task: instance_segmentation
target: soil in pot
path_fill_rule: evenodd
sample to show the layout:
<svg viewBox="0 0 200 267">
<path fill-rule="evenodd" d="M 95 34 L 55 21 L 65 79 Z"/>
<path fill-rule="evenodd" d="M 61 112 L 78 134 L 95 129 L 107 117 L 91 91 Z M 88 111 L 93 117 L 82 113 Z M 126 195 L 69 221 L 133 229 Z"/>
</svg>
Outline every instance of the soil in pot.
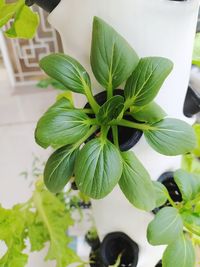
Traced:
<svg viewBox="0 0 200 267">
<path fill-rule="evenodd" d="M 132 147 L 136 145 L 142 136 L 143 132 L 140 130 L 126 127 L 118 126 L 118 131 L 120 150 L 123 151 L 127 151 L 131 149 Z M 103 105 L 106 101 L 107 93 L 108 92 L 104 91 L 95 96 L 95 99 L 99 105 Z M 118 89 L 117 88 L 114 92 L 114 95 L 119 95 L 124 96 L 124 90 Z M 108 133 L 108 138 L 112 143 L 113 141 L 112 132 L 111 128 L 110 131 Z M 139 122 L 135 120 L 134 119 L 134 118 L 130 116 L 126 116 L 123 118 L 134 122 Z M 85 106 L 85 108 L 90 108 L 90 105 L 87 103 Z M 90 140 L 94 138 L 95 136 L 96 135 L 92 135 L 89 139 Z M 94 116 L 92 115 L 88 115 L 92 118 L 94 118 Z"/>
</svg>

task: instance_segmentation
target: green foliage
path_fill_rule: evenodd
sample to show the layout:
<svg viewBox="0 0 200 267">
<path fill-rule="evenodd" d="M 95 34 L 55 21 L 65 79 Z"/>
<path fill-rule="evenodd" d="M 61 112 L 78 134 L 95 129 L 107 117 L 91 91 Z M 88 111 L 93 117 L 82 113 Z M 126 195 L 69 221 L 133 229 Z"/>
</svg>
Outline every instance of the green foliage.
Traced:
<svg viewBox="0 0 200 267">
<path fill-rule="evenodd" d="M 165 80 L 172 70 L 174 64 L 169 60 L 165 58 L 157 57 L 149 57 L 147 58 L 142 58 L 139 62 L 136 68 L 133 72 L 129 79 L 127 80 L 124 91 L 126 100 L 126 106 L 143 106 L 149 104 L 156 96 Z"/>
<path fill-rule="evenodd" d="M 120 187 L 122 191 L 130 202 L 136 207 L 147 211 L 151 211 L 156 206 L 155 199 L 155 192 L 153 184 L 147 171 L 133 153 L 133 152 L 129 151 L 131 152 L 124 152 L 120 155 L 122 155 L 123 163 L 123 170 L 121 178 L 119 182 Z"/>
<path fill-rule="evenodd" d="M 128 79 L 131 74 L 137 65 L 139 58 L 135 52 L 122 36 L 119 35 L 114 29 L 99 18 L 95 17 L 93 24 L 92 44 L 91 53 L 91 64 L 93 72 L 97 80 L 102 86 L 108 90 L 108 94 L 112 95 L 113 90 L 115 89 Z"/>
<path fill-rule="evenodd" d="M 48 242 L 50 246 L 45 260 L 56 260 L 56 267 L 66 267 L 73 263 L 81 263 L 83 264 L 81 260 L 69 246 L 71 239 L 66 233 L 69 227 L 73 225 L 74 222 L 72 218 L 71 211 L 61 199 L 52 194 L 45 189 L 42 182 L 38 180 L 32 198 L 24 204 L 19 204 L 8 210 L 0 206 L 0 239 L 6 243 L 7 247 L 7 251 L 4 256 L 0 260 L 0 266 L 5 267 L 13 266 L 20 267 L 25 267 L 28 260 L 28 256 L 24 251 L 25 247 L 27 250 L 27 238 L 30 242 L 31 246 L 31 252 L 42 250 Z"/>
<path fill-rule="evenodd" d="M 118 150 L 110 141 L 97 138 L 87 143 L 79 153 L 76 161 L 75 170 L 75 178 L 77 186 L 81 192 L 96 199 L 99 199 L 104 197 L 111 192 L 120 179 L 122 172 L 122 161 Z M 110 160 L 112 163 L 111 165 L 107 164 Z"/>
<path fill-rule="evenodd" d="M 193 54 L 192 64 L 197 66 L 200 67 L 200 33 L 197 33 L 196 35 L 194 47 Z"/>
<path fill-rule="evenodd" d="M 169 245 L 165 251 L 163 258 L 163 266 L 166 267 L 176 266 L 177 267 L 194 267 L 195 265 L 195 254 L 193 246 L 191 241 L 184 236 L 183 235 L 181 236 L 171 244 Z"/>
<path fill-rule="evenodd" d="M 148 210 L 154 209 L 156 205 L 166 200 L 166 196 L 161 196 L 161 190 L 152 183 L 148 173 L 133 153 L 121 153 L 119 144 L 118 125 L 143 131 L 148 142 L 155 150 L 164 155 L 177 155 L 186 153 L 195 147 L 195 135 L 193 129 L 186 123 L 179 120 L 167 118 L 163 109 L 153 101 L 165 80 L 171 71 L 173 66 L 172 62 L 165 58 L 151 57 L 140 59 L 128 43 L 110 26 L 100 18 L 94 17 L 91 56 L 91 64 L 94 75 L 99 83 L 104 87 L 106 98 L 104 103 L 98 104 L 92 93 L 92 87 L 88 73 L 82 65 L 70 56 L 61 54 L 54 54 L 46 57 L 39 63 L 43 70 L 52 78 L 62 84 L 68 90 L 85 95 L 90 108 L 76 109 L 67 98 L 61 99 L 51 107 L 38 122 L 35 135 L 37 143 L 45 148 L 49 146 L 61 149 L 51 156 L 45 168 L 45 183 L 51 191 L 56 192 L 62 189 L 71 176 L 75 176 L 75 181 L 81 192 L 90 197 L 97 199 L 102 198 L 109 194 L 118 183 L 124 194 L 130 202 L 138 208 Z M 118 94 L 114 90 L 123 83 L 125 84 L 124 97 Z M 112 139 L 108 138 L 112 132 Z M 73 167 L 75 160 L 75 169 Z"/>
<path fill-rule="evenodd" d="M 176 119 L 168 119 L 168 118 L 159 122 L 152 124 L 150 128 L 148 130 L 144 131 L 145 137 L 150 146 L 156 150 L 158 152 L 165 155 L 172 156 L 178 155 L 181 154 L 185 154 L 186 150 L 188 152 L 193 148 L 195 147 L 196 143 L 196 141 L 193 130 L 188 124 L 180 120 Z M 187 138 L 191 136 L 191 139 Z"/>
<path fill-rule="evenodd" d="M 164 186 L 160 187 L 160 204 L 163 205 L 168 200 L 172 207 L 164 207 L 158 212 L 153 220 L 148 226 L 147 235 L 149 243 L 153 245 L 168 245 L 164 253 L 162 262 L 164 267 L 178 266 L 193 267 L 195 266 L 195 257 L 194 244 L 198 242 L 199 245 L 200 229 L 200 176 L 195 174 L 190 173 L 180 169 L 174 173 L 174 179 L 182 195 L 182 201 L 179 203 L 175 203 L 170 196 L 167 190 Z M 156 182 L 156 186 L 158 189 L 158 182 Z"/>
<path fill-rule="evenodd" d="M 5 31 L 5 35 L 10 38 L 19 38 L 30 39 L 34 36 L 36 31 L 39 24 L 39 16 L 28 7 L 25 5 L 25 1 L 23 0 L 18 0 L 13 3 L 7 3 L 3 1 L 1 1 L 0 8 L 0 28 L 7 24 L 10 20 L 14 20 L 11 26 L 8 30 Z"/>
</svg>

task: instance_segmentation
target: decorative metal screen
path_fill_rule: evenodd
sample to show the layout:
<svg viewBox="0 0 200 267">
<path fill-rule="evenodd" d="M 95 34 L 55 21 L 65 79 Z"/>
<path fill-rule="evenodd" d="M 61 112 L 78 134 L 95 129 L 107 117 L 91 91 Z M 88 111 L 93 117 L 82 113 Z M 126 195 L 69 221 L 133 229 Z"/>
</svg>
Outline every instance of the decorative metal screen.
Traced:
<svg viewBox="0 0 200 267">
<path fill-rule="evenodd" d="M 33 9 L 39 13 L 41 22 L 36 35 L 33 40 L 15 39 L 10 39 L 6 38 L 6 45 L 8 49 L 9 53 L 8 57 L 12 66 L 15 83 L 15 85 L 27 85 L 27 83 L 35 83 L 35 81 L 40 79 L 44 76 L 38 65 L 39 60 L 46 55 L 53 52 L 57 52 L 62 51 L 62 47 L 60 38 L 58 34 L 49 24 L 47 20 L 48 13 L 37 7 Z"/>
</svg>

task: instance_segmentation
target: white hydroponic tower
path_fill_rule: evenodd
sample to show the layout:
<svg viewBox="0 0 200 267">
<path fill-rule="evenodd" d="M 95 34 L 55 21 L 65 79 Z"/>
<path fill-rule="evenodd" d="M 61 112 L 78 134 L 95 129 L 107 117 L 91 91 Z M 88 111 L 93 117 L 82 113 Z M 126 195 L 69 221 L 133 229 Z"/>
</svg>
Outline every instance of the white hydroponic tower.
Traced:
<svg viewBox="0 0 200 267">
<path fill-rule="evenodd" d="M 182 119 L 186 119 L 183 114 L 183 106 L 189 79 L 191 64 L 191 60 L 199 6 L 199 0 L 172 1 L 170 0 L 62 0 L 49 15 L 49 22 L 57 29 L 61 36 L 65 52 L 80 61 L 83 66 L 89 71 L 92 77 L 89 61 L 93 17 L 96 16 L 100 17 L 115 28 L 133 47 L 140 57 L 149 56 L 162 56 L 171 59 L 174 63 L 174 67 L 173 71 L 163 86 L 156 100 L 167 112 L 169 116 Z M 153 215 L 135 209 L 127 200 L 117 187 L 114 191 L 103 200 L 93 201 L 93 210 L 99 234 L 101 239 L 110 232 L 120 231 L 125 233 L 139 245 L 139 255 L 137 267 L 154 267 L 161 258 L 164 247 L 153 247 L 148 244 L 146 240 L 146 228 Z M 157 180 L 160 175 L 165 172 L 174 170 L 180 166 L 180 157 L 169 157 L 161 155 L 151 149 L 142 138 L 133 149 L 137 156 L 144 164 L 153 179 Z M 78 105 L 82 105 L 87 101 L 79 96 L 75 94 L 75 101 Z M 95 88 L 101 90 L 101 86 L 95 83 Z"/>
</svg>

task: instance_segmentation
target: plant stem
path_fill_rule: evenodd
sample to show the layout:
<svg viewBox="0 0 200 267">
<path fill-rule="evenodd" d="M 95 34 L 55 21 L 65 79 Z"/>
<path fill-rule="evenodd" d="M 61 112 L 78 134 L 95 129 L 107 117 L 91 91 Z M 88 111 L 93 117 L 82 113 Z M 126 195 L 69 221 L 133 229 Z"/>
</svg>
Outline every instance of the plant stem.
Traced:
<svg viewBox="0 0 200 267">
<path fill-rule="evenodd" d="M 93 125 L 95 126 L 92 126 L 86 135 L 82 138 L 75 144 L 74 145 L 72 148 L 72 152 L 73 151 L 78 148 L 79 148 L 81 144 L 85 142 L 90 136 L 96 132 L 99 127 L 100 126 Z"/>
<path fill-rule="evenodd" d="M 118 133 L 118 127 L 116 126 L 112 126 L 112 127 L 113 140 L 115 145 L 119 150 L 119 146 Z"/>
<path fill-rule="evenodd" d="M 107 135 L 110 128 L 110 126 L 102 126 L 101 129 L 101 136 L 102 140 L 106 140 L 107 139 Z"/>
<path fill-rule="evenodd" d="M 76 109 L 83 112 L 87 114 L 94 114 L 93 110 L 88 108 L 89 109 L 86 108 L 82 109 Z"/>
<path fill-rule="evenodd" d="M 197 230 L 196 230 L 187 223 L 184 223 L 184 226 L 187 227 L 185 228 L 189 230 L 189 232 L 198 236 L 200 236 L 200 232 Z"/>
<path fill-rule="evenodd" d="M 152 127 L 148 124 L 137 123 L 128 121 L 128 120 L 123 119 L 121 120 L 113 120 L 110 124 L 111 126 L 116 125 L 127 127 L 137 129 L 141 129 L 139 130 L 146 131 L 152 129 Z"/>
<path fill-rule="evenodd" d="M 90 105 L 96 115 L 98 112 L 100 107 L 94 98 L 94 96 L 93 96 L 91 91 L 89 87 L 87 86 L 89 85 L 85 85 L 84 89 L 85 89 L 86 96 Z"/>
</svg>

